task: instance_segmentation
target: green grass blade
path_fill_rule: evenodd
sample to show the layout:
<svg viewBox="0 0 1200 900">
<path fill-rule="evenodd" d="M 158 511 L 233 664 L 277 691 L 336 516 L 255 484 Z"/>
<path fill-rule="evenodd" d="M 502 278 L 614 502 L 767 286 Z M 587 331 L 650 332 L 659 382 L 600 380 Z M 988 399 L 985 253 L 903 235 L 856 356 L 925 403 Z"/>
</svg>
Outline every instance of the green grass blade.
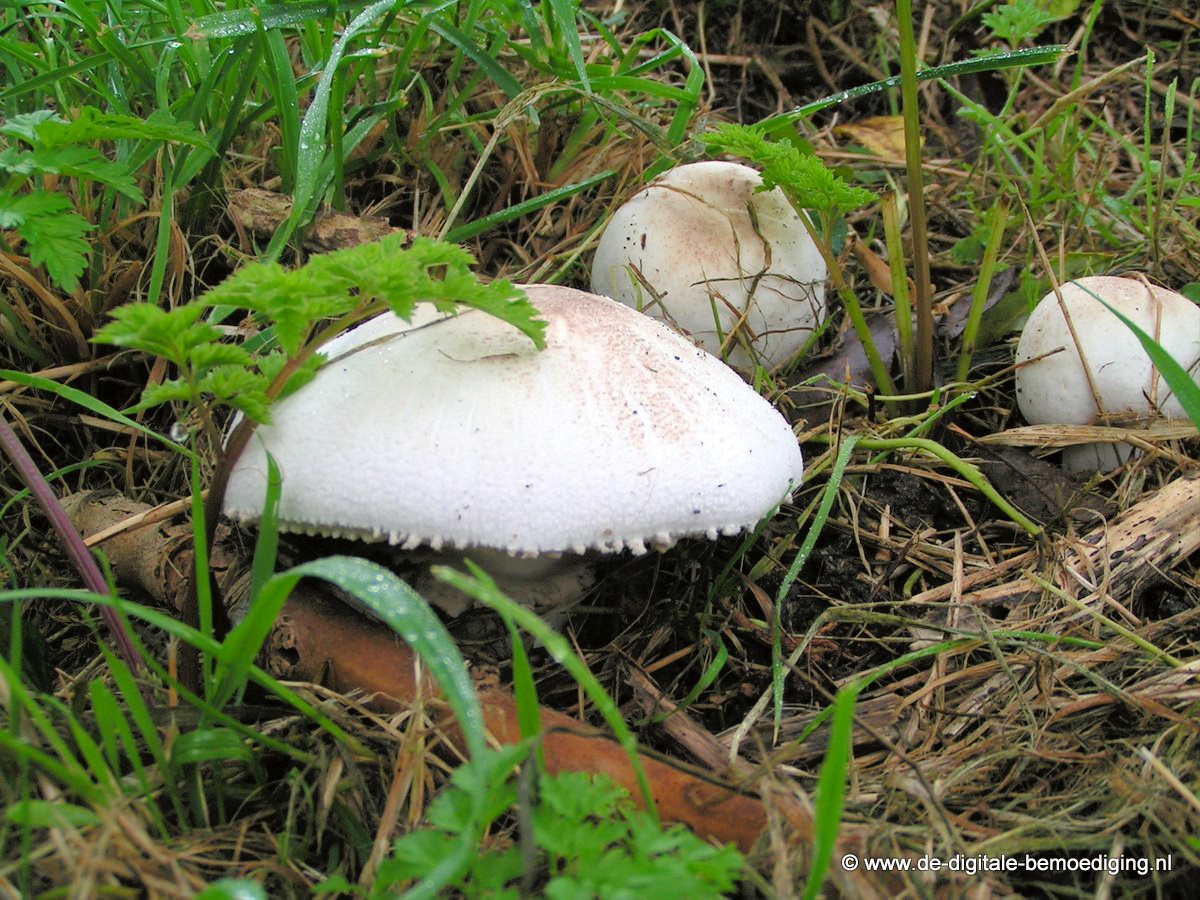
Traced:
<svg viewBox="0 0 1200 900">
<path fill-rule="evenodd" d="M 513 690 L 516 703 L 519 731 L 522 738 L 532 738 L 541 733 L 539 704 L 531 665 L 519 632 L 514 623 L 508 622 L 512 652 L 512 670 Z M 540 741 L 536 746 L 536 756 L 540 770 L 544 770 L 544 753 Z"/>
<path fill-rule="evenodd" d="M 296 80 L 292 70 L 292 60 L 280 29 L 264 29 L 259 38 L 259 45 L 263 51 L 266 64 L 263 69 L 270 82 L 280 133 L 280 159 L 281 191 L 289 194 L 293 189 L 293 175 L 299 167 L 299 161 L 296 155 L 300 145 L 300 98 L 296 91 Z"/>
<path fill-rule="evenodd" d="M 522 92 L 522 85 L 496 61 L 494 49 L 480 46 L 455 26 L 447 22 L 434 19 L 429 23 L 429 28 L 451 44 L 472 61 L 503 91 L 510 101 Z"/>
<path fill-rule="evenodd" d="M 553 12 L 554 25 L 566 46 L 577 79 L 584 92 L 591 93 L 592 89 L 586 67 L 585 58 L 575 18 L 578 7 L 577 0 L 550 0 L 549 7 Z"/>
<path fill-rule="evenodd" d="M 12 806 L 4 811 L 4 818 L 10 822 L 31 828 L 60 828 L 65 825 L 76 828 L 100 825 L 101 820 L 93 811 L 84 807 L 61 801 L 27 800 Z"/>
<path fill-rule="evenodd" d="M 474 220 L 452 229 L 444 238 L 448 243 L 461 243 L 502 224 L 518 219 L 589 189 L 615 175 L 615 170 L 606 170 L 577 182 L 559 187 L 486 216 Z"/>
<path fill-rule="evenodd" d="M 282 480 L 278 465 L 271 453 L 266 453 L 267 469 L 266 490 L 253 557 L 250 593 L 250 601 L 252 605 L 259 593 L 275 572 L 280 527 L 278 510 L 282 484 Z"/>
<path fill-rule="evenodd" d="M 1067 45 L 1048 45 L 1050 46 L 1019 49 L 956 62 L 922 70 L 915 75 L 918 81 L 945 79 L 968 74 L 1017 67 L 1026 67 L 1051 63 L 1068 51 Z M 864 96 L 898 87 L 901 82 L 900 76 L 894 76 L 833 94 L 761 121 L 757 124 L 768 132 L 775 128 L 812 115 L 831 106 Z"/>
<path fill-rule="evenodd" d="M 118 771 L 122 768 L 121 751 L 133 751 L 128 757 L 143 793 L 149 793 L 149 784 L 145 776 L 145 769 L 135 748 L 132 729 L 122 712 L 114 694 L 103 680 L 92 680 L 87 687 L 87 691 L 108 770 Z"/>
<path fill-rule="evenodd" d="M 0 732 L 0 750 L 5 751 L 8 756 L 45 773 L 58 784 L 94 806 L 103 806 L 107 799 L 91 782 L 76 761 L 65 764 L 39 748 L 33 746 L 12 732 L 4 730 Z M 0 660 L 0 677 L 8 677 L 4 671 L 3 660 Z"/>
<path fill-rule="evenodd" d="M 939 458 L 969 482 L 1008 517 L 1035 538 L 1042 533 L 1042 528 L 1010 504 L 987 480 L 977 466 L 964 461 L 944 446 L 930 439 L 905 437 L 892 439 L 860 438 L 859 445 L 865 449 L 882 451 L 913 450 L 926 453 Z"/>
<path fill-rule="evenodd" d="M 159 806 L 154 783 L 145 765 L 132 728 L 114 693 L 103 680 L 94 680 L 89 685 L 89 697 L 95 718 L 96 730 L 101 737 L 110 770 L 119 772 L 125 769 L 120 757 L 122 752 L 132 770 L 138 786 L 137 796 L 141 799 L 161 838 L 168 839 L 169 829 Z M 178 799 L 178 792 L 173 789 L 168 769 L 160 767 L 158 773 L 167 794 L 175 804 L 175 815 L 182 817 L 185 811 Z M 102 650 L 110 667 L 115 666 L 125 667 L 121 660 L 101 645 Z M 135 686 L 134 693 L 124 695 L 130 698 L 130 705 L 143 705 L 143 698 Z M 151 739 L 156 743 L 159 737 L 154 733 Z"/>
<path fill-rule="evenodd" d="M 327 21 L 339 11 L 350 13 L 366 6 L 369 0 L 311 0 L 311 2 L 288 2 L 249 6 L 242 8 L 225 10 L 200 17 L 193 22 L 188 33 L 198 38 L 226 38 L 252 35 L 261 28 L 270 30 L 301 26 L 313 20 Z"/>
<path fill-rule="evenodd" d="M 249 764 L 253 759 L 251 749 L 233 730 L 210 726 L 205 726 L 184 732 L 177 736 L 171 746 L 171 760 L 177 766 L 201 765 L 207 763 L 236 761 Z"/>
<path fill-rule="evenodd" d="M 350 557 L 333 556 L 297 566 L 277 578 L 316 577 L 334 584 L 359 600 L 412 647 L 435 678 L 458 719 L 469 753 L 479 753 L 486 747 L 482 715 L 471 679 L 456 643 L 425 601 L 411 587 L 390 571 L 370 561 Z"/>
<path fill-rule="evenodd" d="M 677 705 L 681 709 L 686 709 L 700 697 L 703 693 L 719 676 L 726 666 L 729 656 L 729 651 L 719 632 L 710 631 L 706 629 L 703 633 L 710 643 L 716 643 L 717 651 L 712 660 L 700 675 L 695 684 L 683 698 L 679 700 Z M 668 716 L 664 715 L 658 718 L 663 719 Z"/>
<path fill-rule="evenodd" d="M 366 560 L 336 556 L 307 563 L 292 569 L 268 583 L 259 599 L 260 604 L 282 602 L 277 593 L 285 596 L 300 577 L 314 577 L 331 582 L 358 599 L 412 647 L 435 678 L 456 716 L 470 755 L 477 758 L 486 751 L 483 717 L 470 675 L 453 639 L 422 598 L 392 572 Z M 485 824 L 481 797 L 472 797 L 472 821 L 475 827 L 466 829 L 452 851 L 432 865 L 422 882 L 410 892 L 408 896 L 431 897 L 465 870 L 477 851 L 479 837 Z"/>
<path fill-rule="evenodd" d="M 115 607 L 122 614 L 134 616 L 153 628 L 196 647 L 202 652 L 215 658 L 221 655 L 221 644 L 182 623 L 176 616 L 139 604 L 85 590 L 46 588 L 20 588 L 0 592 L 0 603 L 56 599 L 86 605 Z M 256 685 L 358 752 L 367 752 L 357 741 L 326 715 L 256 666 L 250 665 L 249 677 Z M 146 662 L 159 678 L 179 689 L 184 700 L 198 709 L 209 719 L 234 729 L 272 751 L 304 764 L 311 762 L 306 754 L 281 741 L 256 733 L 235 718 L 223 713 L 169 679 L 168 675 L 150 656 Z M 123 669 L 119 668 L 112 671 L 125 696 L 137 691 L 136 683 L 128 679 L 129 688 L 120 680 Z M 146 725 L 136 716 L 137 708 L 130 706 L 138 727 L 147 733 L 154 730 L 153 722 Z M 53 726 L 46 722 L 52 736 L 47 738 L 57 748 L 61 740 Z M 29 715 L 32 720 L 40 722 L 45 718 L 36 707 Z M 5 676 L 5 660 L 0 656 L 0 678 Z"/>
<path fill-rule="evenodd" d="M 814 833 L 813 850 L 803 897 L 808 900 L 818 896 L 837 844 L 837 839 L 845 796 L 848 764 L 851 756 L 855 706 L 859 693 L 868 685 L 865 680 L 859 679 L 841 689 L 835 697 L 828 745 L 819 775 L 814 801 Z"/>
<path fill-rule="evenodd" d="M 202 490 L 199 457 L 194 455 L 191 461 L 191 483 L 192 487 L 191 508 L 193 531 L 193 573 L 191 594 L 184 608 L 186 623 L 197 627 L 201 635 L 215 638 L 213 585 L 210 576 L 208 533 L 205 524 L 205 500 Z M 199 658 L 199 670 L 201 682 L 205 687 L 211 685 L 212 661 L 209 656 L 202 654 Z M 195 662 L 190 644 L 181 658 L 181 665 L 186 672 Z M 189 605 L 194 601 L 195 609 Z M 194 614 L 194 619 L 187 621 Z"/>
<path fill-rule="evenodd" d="M 87 46 L 105 51 L 120 65 L 121 72 L 126 81 L 135 80 L 140 83 L 141 88 L 152 94 L 155 86 L 155 72 L 119 38 L 120 32 L 109 24 L 100 20 L 93 10 L 102 8 L 83 0 L 64 0 L 63 6 L 74 15 L 80 28 L 85 32 Z"/>
<path fill-rule="evenodd" d="M 317 192 L 326 145 L 325 139 L 329 126 L 330 100 L 343 57 L 349 44 L 371 25 L 375 19 L 391 10 L 395 5 L 395 0 L 377 0 L 354 18 L 334 44 L 326 61 L 311 102 L 301 122 L 296 158 L 295 186 L 293 204 L 290 215 L 274 236 L 266 253 L 267 259 L 277 259 L 296 230 L 311 218 L 312 209 L 319 197 Z"/>
<path fill-rule="evenodd" d="M 174 203 L 168 202 L 163 204 L 158 220 L 157 234 L 146 300 L 151 303 L 157 303 L 163 286 L 167 265 L 171 258 L 170 247 L 173 232 L 174 214 Z M 174 182 L 173 167 L 168 166 L 164 172 L 165 179 L 162 189 L 164 198 L 174 198 Z"/>
<path fill-rule="evenodd" d="M 91 778 L 85 764 L 77 757 L 43 707 L 43 703 L 28 690 L 16 671 L 12 668 L 4 657 L 0 655 L 0 682 L 4 682 L 9 693 L 9 710 L 23 713 L 26 724 L 52 752 L 48 752 L 32 745 L 17 729 L 18 715 L 10 717 L 10 726 L 0 731 L 0 749 L 7 749 L 12 756 L 28 759 L 30 763 L 46 772 L 77 795 L 92 804 L 104 803 L 110 793 Z M 0 593 L 0 601 L 19 594 L 20 590 Z M 62 709 L 61 703 L 51 698 L 42 698 L 45 702 L 57 704 L 57 708 Z M 67 718 L 73 718 L 68 711 Z"/>
<path fill-rule="evenodd" d="M 166 778 L 169 771 L 166 753 L 152 715 L 134 678 L 127 667 L 103 645 L 101 649 L 108 663 L 111 676 L 125 701 L 125 709 L 138 733 L 144 747 L 148 750 L 162 774 Z M 177 811 L 182 816 L 182 808 Z"/>
<path fill-rule="evenodd" d="M 190 458 L 193 454 L 191 450 L 127 416 L 118 410 L 84 392 L 50 379 L 18 371 L 0 369 L 0 378 L 19 384 L 49 392 L 113 422 L 130 428 L 146 436 L 172 450 Z"/>
<path fill-rule="evenodd" d="M 979 277 L 973 292 L 967 320 L 964 328 L 956 375 L 958 382 L 967 382 L 970 370 L 970 364 L 976 348 L 980 324 L 990 289 L 1002 240 L 1006 230 L 1008 215 L 1008 201 L 1002 196 L 997 199 L 991 213 L 991 223 L 983 257 L 980 264 Z"/>
</svg>

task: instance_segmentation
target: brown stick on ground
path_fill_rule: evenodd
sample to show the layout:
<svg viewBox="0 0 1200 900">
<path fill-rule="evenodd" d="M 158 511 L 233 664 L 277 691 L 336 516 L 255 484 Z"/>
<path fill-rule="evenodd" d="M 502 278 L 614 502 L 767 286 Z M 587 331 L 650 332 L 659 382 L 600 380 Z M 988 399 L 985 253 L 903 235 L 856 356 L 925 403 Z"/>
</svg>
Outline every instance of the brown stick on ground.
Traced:
<svg viewBox="0 0 1200 900">
<path fill-rule="evenodd" d="M 376 708 L 401 708 L 419 695 L 433 693 L 431 684 L 418 684 L 412 651 L 385 627 L 362 617 L 303 582 L 288 600 L 265 647 L 265 666 L 278 677 L 324 683 L 340 691 L 362 690 Z M 766 826 L 766 812 L 759 799 L 678 766 L 642 753 L 642 761 L 662 818 L 684 823 L 700 834 L 751 851 Z M 104 549 L 121 583 L 177 606 L 187 594 L 191 567 L 191 526 L 158 522 L 117 534 L 104 542 Z M 605 772 L 637 798 L 639 791 L 626 751 L 605 735 L 553 710 L 541 706 L 544 757 L 549 771 Z M 77 494 L 63 500 L 64 507 L 82 533 L 93 533 L 150 508 L 121 497 Z M 498 742 L 516 742 L 520 737 L 515 700 L 507 690 L 484 686 L 479 693 L 487 728 Z M 211 554 L 211 564 L 228 596 L 238 595 L 237 583 L 244 580 L 245 564 L 219 542 Z M 453 733 L 453 721 L 438 723 Z"/>
</svg>

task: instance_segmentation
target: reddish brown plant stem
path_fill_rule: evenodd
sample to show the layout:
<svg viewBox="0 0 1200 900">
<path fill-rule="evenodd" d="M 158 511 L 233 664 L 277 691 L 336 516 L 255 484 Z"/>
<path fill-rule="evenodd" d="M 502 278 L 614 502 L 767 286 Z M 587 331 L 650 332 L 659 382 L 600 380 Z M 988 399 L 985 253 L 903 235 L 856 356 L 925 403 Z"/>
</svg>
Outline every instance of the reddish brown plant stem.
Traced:
<svg viewBox="0 0 1200 900">
<path fill-rule="evenodd" d="M 49 520 L 69 559 L 89 590 L 97 594 L 109 596 L 111 590 L 90 552 L 76 531 L 53 491 L 3 415 L 0 415 L 0 447 L 12 463 L 17 473 Z M 118 613 L 110 606 L 102 606 L 101 614 L 115 641 L 118 651 L 132 673 L 138 673 L 142 667 L 142 661 Z"/>
</svg>

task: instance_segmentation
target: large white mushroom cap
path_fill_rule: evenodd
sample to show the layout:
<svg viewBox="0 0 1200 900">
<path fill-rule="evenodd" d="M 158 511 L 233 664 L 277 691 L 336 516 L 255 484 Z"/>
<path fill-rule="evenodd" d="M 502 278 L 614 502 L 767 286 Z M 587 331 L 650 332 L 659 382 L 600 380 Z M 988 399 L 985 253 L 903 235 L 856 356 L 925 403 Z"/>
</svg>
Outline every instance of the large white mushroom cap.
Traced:
<svg viewBox="0 0 1200 900">
<path fill-rule="evenodd" d="M 493 548 L 517 555 L 669 545 L 682 536 L 738 532 L 765 517 L 799 482 L 803 466 L 797 440 L 784 418 L 725 365 L 656 322 L 606 298 L 548 285 L 525 288 L 547 324 L 546 349 L 539 352 L 518 330 L 483 312 L 471 311 L 413 328 L 388 312 L 341 336 L 324 348 L 329 360 L 312 382 L 276 405 L 232 470 L 225 499 L 226 514 L 247 521 L 259 516 L 265 493 L 266 450 L 276 459 L 282 474 L 280 513 L 284 529 L 387 540 L 394 544 Z"/>
<path fill-rule="evenodd" d="M 800 350 L 824 317 L 827 270 L 821 255 L 781 190 L 761 191 L 762 179 L 756 170 L 737 163 L 710 161 L 680 166 L 665 173 L 617 209 L 598 243 L 592 269 L 592 290 L 648 312 L 700 342 L 711 354 L 721 355 L 722 338 L 738 330 L 725 358 L 733 365 L 744 368 L 760 362 L 768 366 L 783 364 Z"/>
<path fill-rule="evenodd" d="M 1032 312 L 1019 339 L 1016 356 L 1018 364 L 1037 359 L 1017 369 L 1016 394 L 1022 414 L 1030 424 L 1084 425 L 1100 422 L 1107 416 L 1126 414 L 1184 417 L 1183 407 L 1156 370 L 1134 333 L 1092 295 L 1101 297 L 1155 339 L 1179 364 L 1195 373 L 1200 360 L 1200 307 L 1180 294 L 1127 277 L 1093 276 L 1067 283 L 1061 287 L 1062 306 L 1053 292 L 1042 299 Z M 1063 457 L 1066 467 L 1078 471 L 1116 465 L 1130 451 L 1119 452 L 1108 446 L 1070 448 Z M 1073 339 L 1062 311 L 1065 306 L 1079 342 Z M 1087 373 L 1088 369 L 1096 389 L 1094 396 Z"/>
</svg>

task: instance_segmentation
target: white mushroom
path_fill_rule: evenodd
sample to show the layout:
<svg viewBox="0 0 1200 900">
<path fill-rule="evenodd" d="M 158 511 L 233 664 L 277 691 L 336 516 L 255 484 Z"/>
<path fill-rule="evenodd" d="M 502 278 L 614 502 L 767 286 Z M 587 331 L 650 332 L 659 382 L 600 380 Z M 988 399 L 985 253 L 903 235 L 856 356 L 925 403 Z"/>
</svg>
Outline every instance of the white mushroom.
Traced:
<svg viewBox="0 0 1200 900">
<path fill-rule="evenodd" d="M 682 536 L 730 534 L 753 525 L 780 503 L 799 482 L 802 466 L 799 444 L 783 417 L 727 367 L 660 324 L 610 300 L 557 286 L 529 286 L 525 290 L 548 324 L 545 350 L 539 352 L 518 330 L 485 313 L 471 310 L 415 328 L 386 313 L 326 345 L 329 360 L 310 384 L 279 402 L 231 471 L 224 505 L 227 515 L 247 521 L 259 516 L 265 493 L 266 451 L 275 458 L 283 475 L 279 514 L 285 530 L 386 541 L 404 547 L 453 547 L 478 560 L 478 547 L 513 557 L 666 547 Z"/>
<path fill-rule="evenodd" d="M 731 364 L 746 369 L 757 363 L 772 367 L 785 363 L 799 351 L 824 318 L 827 269 L 816 246 L 781 190 L 762 191 L 759 172 L 738 163 L 711 161 L 681 166 L 664 174 L 617 209 L 598 243 L 592 269 L 591 289 L 664 320 Z"/>
<path fill-rule="evenodd" d="M 1183 407 L 1159 375 L 1134 333 L 1092 296 L 1099 296 L 1156 340 L 1181 366 L 1194 372 L 1200 362 L 1200 307 L 1180 294 L 1127 277 L 1098 276 L 1082 278 L 1061 286 L 1062 304 L 1053 292 L 1042 299 L 1029 317 L 1019 340 L 1016 357 L 1018 364 L 1036 360 L 1018 368 L 1016 378 L 1017 399 L 1024 418 L 1032 424 L 1086 425 L 1124 414 L 1184 417 Z M 1089 444 L 1066 448 L 1063 467 L 1078 472 L 1113 468 L 1128 458 L 1132 450 L 1128 445 Z M 1062 309 L 1066 309 L 1078 342 L 1073 338 Z"/>
</svg>

